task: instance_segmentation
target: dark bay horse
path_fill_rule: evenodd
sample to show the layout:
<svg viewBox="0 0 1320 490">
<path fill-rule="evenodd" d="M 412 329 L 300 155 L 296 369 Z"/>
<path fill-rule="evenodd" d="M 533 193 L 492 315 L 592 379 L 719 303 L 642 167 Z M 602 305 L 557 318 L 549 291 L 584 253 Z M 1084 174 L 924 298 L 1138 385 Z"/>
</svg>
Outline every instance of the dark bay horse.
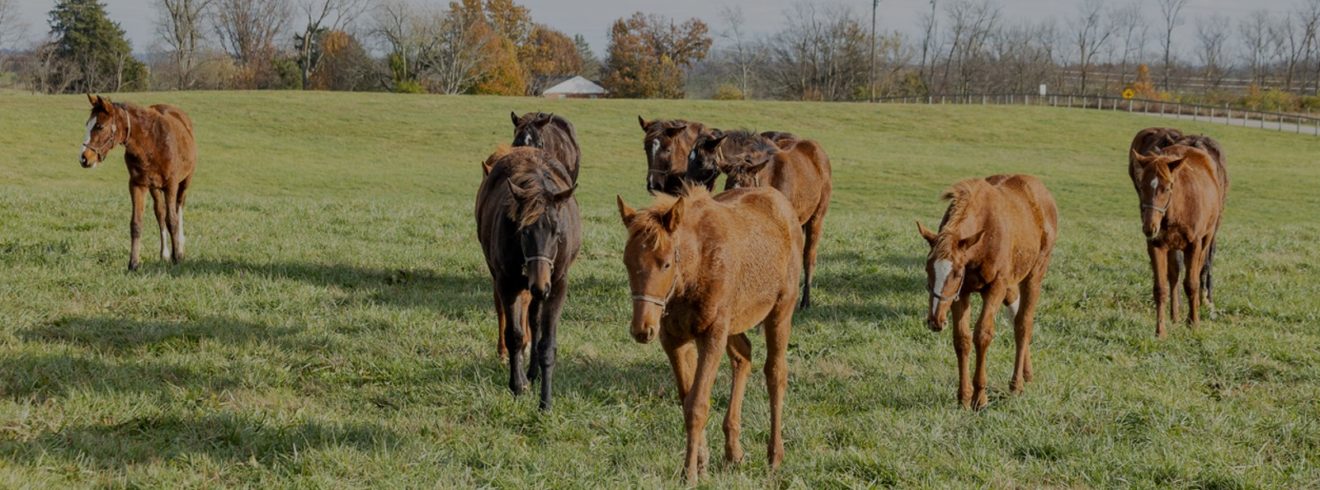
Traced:
<svg viewBox="0 0 1320 490">
<path fill-rule="evenodd" d="M 802 290 L 800 307 L 807 308 L 811 306 L 811 286 L 813 282 L 818 248 L 823 230 L 823 224 L 832 193 L 832 171 L 829 157 L 817 141 L 798 138 L 790 134 L 770 132 L 758 134 L 748 131 L 726 131 L 700 137 L 690 155 L 689 168 L 714 167 L 726 174 L 725 189 L 766 186 L 779 190 L 789 199 L 804 230 L 805 242 L 802 261 L 805 276 Z"/>
<path fill-rule="evenodd" d="M 529 382 L 541 378 L 540 407 L 545 411 L 551 409 L 551 392 L 557 345 L 557 329 L 567 291 L 568 272 L 579 251 L 581 227 L 578 204 L 573 194 L 576 187 L 571 176 L 558 159 L 539 148 L 506 148 L 491 155 L 483 165 L 488 174 L 480 186 L 475 203 L 478 237 L 492 278 L 497 317 L 501 334 L 501 347 L 507 350 L 510 369 L 509 387 L 515 395 L 521 394 Z M 522 354 L 530 339 L 532 347 L 526 375 L 522 372 Z"/>
<path fill-rule="evenodd" d="M 1188 324 L 1194 328 L 1198 323 L 1201 299 L 1212 306 L 1210 296 L 1202 296 L 1203 270 L 1209 267 L 1210 255 L 1221 220 L 1229 185 L 1226 173 L 1211 153 L 1196 147 L 1179 144 L 1163 148 L 1154 156 L 1146 156 L 1133 151 L 1131 157 L 1138 167 L 1134 180 L 1140 202 L 1142 223 L 1154 277 L 1153 295 L 1156 305 L 1156 336 L 1166 336 L 1165 317 L 1165 303 L 1172 296 L 1170 318 L 1179 316 L 1177 294 L 1169 294 L 1179 281 L 1179 253 L 1186 265 L 1184 285 L 1189 307 Z"/>
<path fill-rule="evenodd" d="M 183 225 L 183 213 L 197 158 L 192 121 L 184 112 L 173 106 L 161 104 L 145 108 L 126 103 L 112 103 L 108 98 L 88 94 L 92 107 L 79 160 L 83 168 L 95 168 L 118 145 L 123 145 L 129 174 L 129 187 L 132 203 L 130 230 L 131 243 L 128 270 L 136 270 L 140 264 L 141 230 L 146 194 L 151 193 L 161 238 L 160 258 L 176 264 L 183 260 L 185 253 Z"/>
<path fill-rule="evenodd" d="M 744 454 L 739 440 L 743 395 L 751 368 L 751 343 L 745 332 L 759 324 L 764 324 L 767 349 L 765 372 L 771 412 L 767 460 L 772 468 L 780 464 L 784 452 L 781 434 L 783 400 L 787 384 L 786 354 L 796 300 L 803 235 L 791 205 L 782 194 L 770 189 L 742 189 L 726 192 L 712 198 L 705 188 L 689 185 L 678 198 L 660 193 L 652 207 L 638 211 L 618 199 L 620 215 L 628 233 L 623 260 L 629 274 L 633 311 L 630 331 L 635 340 L 644 344 L 659 338 L 673 369 L 683 409 L 687 439 L 684 475 L 692 483 L 705 471 L 709 458 L 705 436 L 711 393 L 722 354 L 728 352 L 732 368 L 732 392 L 724 424 L 726 461 L 740 463 Z"/>
<path fill-rule="evenodd" d="M 514 127 L 514 137 L 513 146 L 518 147 L 526 146 L 545 149 L 563 164 L 575 183 L 579 174 L 581 150 L 578 144 L 575 129 L 571 122 L 561 116 L 539 112 L 530 112 L 520 116 L 510 113 Z"/>
<path fill-rule="evenodd" d="M 1165 148 L 1177 145 L 1191 146 L 1204 151 L 1212 157 L 1216 165 L 1217 177 L 1222 180 L 1222 184 L 1226 191 L 1229 186 L 1229 181 L 1224 152 L 1221 145 L 1211 137 L 1200 135 L 1186 135 L 1174 128 L 1150 127 L 1137 132 L 1131 144 L 1129 155 L 1129 175 L 1136 191 L 1141 194 L 1138 176 L 1139 168 L 1138 159 L 1133 155 L 1156 156 Z M 1217 249 L 1217 237 L 1212 235 L 1205 262 L 1200 275 L 1203 298 L 1213 315 L 1214 284 L 1213 273 L 1214 261 Z M 1178 275 L 1176 271 L 1184 261 L 1181 252 L 1174 252 L 1177 260 L 1169 262 L 1169 266 L 1175 269 L 1170 287 L 1176 289 Z M 1177 312 L 1177 296 L 1173 300 L 1173 311 Z"/>
<path fill-rule="evenodd" d="M 982 409 L 987 405 L 986 357 L 993 335 L 995 316 L 1001 305 L 1007 305 L 1014 322 L 1016 356 L 1010 391 L 1020 393 L 1033 376 L 1030 352 L 1030 343 L 1042 284 L 1057 237 L 1057 209 L 1051 194 L 1037 178 L 1023 175 L 999 175 L 959 182 L 944 193 L 943 198 L 951 201 L 936 234 L 917 222 L 918 230 L 931 247 L 926 264 L 930 302 L 927 322 L 930 329 L 937 332 L 943 330 L 947 314 L 952 310 L 955 326 L 953 340 L 959 372 L 958 400 L 964 408 Z M 970 328 L 971 293 L 980 293 L 983 307 L 975 328 L 975 338 Z M 975 381 L 969 380 L 968 357 L 974 340 L 976 351 Z"/>
<path fill-rule="evenodd" d="M 700 123 L 678 119 L 672 120 L 647 120 L 638 115 L 639 124 L 644 132 L 643 142 L 648 164 L 647 190 L 652 193 L 660 192 L 672 195 L 682 192 L 685 184 L 696 184 L 712 190 L 719 171 L 713 167 L 703 168 L 689 167 L 689 155 L 698 137 L 710 133 L 711 129 Z"/>
</svg>

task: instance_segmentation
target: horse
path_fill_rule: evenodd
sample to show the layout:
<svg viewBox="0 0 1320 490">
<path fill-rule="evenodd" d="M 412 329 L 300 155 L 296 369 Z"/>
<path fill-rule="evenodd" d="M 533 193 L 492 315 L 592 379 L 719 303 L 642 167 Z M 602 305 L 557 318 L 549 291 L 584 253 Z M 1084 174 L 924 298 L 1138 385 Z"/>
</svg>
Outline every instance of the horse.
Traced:
<svg viewBox="0 0 1320 490">
<path fill-rule="evenodd" d="M 123 145 L 129 174 L 129 187 L 132 205 L 130 228 L 131 247 L 128 269 L 135 272 L 140 266 L 141 231 L 146 194 L 151 193 L 161 238 L 160 258 L 177 265 L 184 259 L 185 251 L 183 225 L 183 213 L 197 159 L 192 120 L 180 109 L 171 105 L 159 104 L 145 108 L 129 103 L 112 103 L 109 98 L 88 94 L 92 109 L 86 124 L 87 131 L 78 162 L 84 168 L 96 168 L 116 146 Z"/>
<path fill-rule="evenodd" d="M 1211 137 L 1200 135 L 1185 135 L 1177 129 L 1152 127 L 1139 131 L 1130 146 L 1129 159 L 1129 175 L 1136 191 L 1141 192 L 1137 174 L 1139 167 L 1137 160 L 1130 155 L 1134 152 L 1144 156 L 1157 155 L 1164 148 L 1180 144 L 1197 148 L 1207 152 L 1213 159 L 1216 165 L 1217 177 L 1223 180 L 1222 185 L 1227 189 L 1229 182 L 1224 153 L 1221 145 Z M 1203 298 L 1213 315 L 1214 282 L 1213 277 L 1213 266 L 1217 248 L 1217 238 L 1212 236 L 1206 255 L 1205 265 L 1201 271 L 1201 278 Z M 1183 261 L 1180 254 L 1178 260 L 1170 263 L 1174 268 Z M 1169 286 L 1176 289 L 1176 281 Z M 1177 309 L 1175 296 L 1173 310 Z"/>
<path fill-rule="evenodd" d="M 510 370 L 509 389 L 519 396 L 530 382 L 541 378 L 540 409 L 551 409 L 552 380 L 557 348 L 557 330 L 567 291 L 568 272 L 581 247 L 581 224 L 578 204 L 573 194 L 576 188 L 568 169 L 555 157 L 542 149 L 526 147 L 510 148 L 503 146 L 482 163 L 487 175 L 479 186 L 476 202 L 476 215 L 478 238 L 492 279 L 496 312 L 500 330 L 501 357 L 507 355 Z M 532 345 L 526 375 L 522 370 L 522 354 L 530 341 Z"/>
<path fill-rule="evenodd" d="M 1172 295 L 1170 317 L 1175 318 L 1179 315 L 1177 294 L 1169 294 L 1179 281 L 1179 252 L 1187 267 L 1184 288 L 1189 303 L 1188 326 L 1195 328 L 1199 322 L 1199 309 L 1202 299 L 1212 308 L 1212 297 L 1203 295 L 1204 272 L 1209 266 L 1229 187 L 1227 174 L 1210 152 L 1194 147 L 1180 144 L 1161 149 L 1156 155 L 1148 156 L 1132 151 L 1130 157 L 1137 163 L 1138 169 L 1134 182 L 1138 190 L 1143 230 L 1154 277 L 1153 295 L 1156 306 L 1156 337 L 1163 338 L 1166 334 L 1164 311 L 1166 303 Z"/>
<path fill-rule="evenodd" d="M 725 189 L 766 186 L 775 188 L 789 198 L 806 238 L 802 261 L 805 275 L 801 297 L 801 309 L 809 308 L 811 304 L 811 286 L 813 282 L 818 249 L 823 229 L 823 223 L 832 192 L 832 172 L 829 158 L 817 141 L 771 132 L 778 140 L 748 131 L 739 130 L 714 133 L 700 138 L 690 157 L 688 168 L 713 167 L 726 174 Z"/>
<path fill-rule="evenodd" d="M 1010 387 L 1012 393 L 1021 393 L 1033 376 L 1029 349 L 1043 281 L 1057 236 L 1057 209 L 1052 195 L 1037 178 L 1024 175 L 998 175 L 980 179 L 965 180 L 955 184 L 941 196 L 950 203 L 936 233 L 917 222 L 918 231 L 930 246 L 926 267 L 930 303 L 927 325 L 934 332 L 942 331 L 950 310 L 956 326 L 953 339 L 959 374 L 958 400 L 962 407 L 980 410 L 988 404 L 986 385 L 986 357 L 993 335 L 995 316 L 1001 305 L 1007 305 L 1013 321 L 1016 345 L 1015 365 Z M 976 368 L 974 382 L 969 380 L 968 357 L 973 341 L 970 321 L 971 293 L 981 294 L 983 307 L 975 328 Z"/>
<path fill-rule="evenodd" d="M 574 182 L 577 181 L 580 165 L 581 150 L 578 144 L 575 129 L 571 122 L 561 116 L 539 112 L 530 112 L 520 116 L 512 112 L 510 114 L 514 127 L 514 137 L 513 146 L 518 147 L 527 146 L 545 149 L 557 158 L 568 170 Z"/>
<path fill-rule="evenodd" d="M 786 353 L 796 300 L 803 235 L 790 203 L 776 190 L 760 188 L 732 190 L 713 197 L 704 187 L 688 185 L 679 198 L 661 193 L 650 208 L 636 211 L 618 197 L 619 214 L 629 233 L 622 260 L 629 274 L 633 311 L 630 333 L 638 343 L 649 343 L 658 336 L 672 367 L 683 408 L 687 439 L 684 475 L 692 483 L 703 474 L 709 459 L 705 436 L 711 393 L 723 351 L 728 353 L 732 368 L 732 391 L 724 424 L 726 461 L 736 464 L 744 460 L 740 440 L 742 399 L 751 368 L 751 343 L 745 333 L 754 326 L 763 323 L 767 347 L 765 373 L 771 411 L 771 430 L 767 458 L 772 469 L 782 462 L 784 451 L 781 433 L 783 401 L 787 385 Z"/>
<path fill-rule="evenodd" d="M 690 168 L 688 155 L 699 136 L 713 131 L 701 123 L 678 119 L 672 120 L 647 120 L 638 115 L 638 120 L 644 133 L 643 142 L 648 164 L 647 191 L 653 194 L 659 192 L 673 195 L 683 191 L 685 183 L 697 184 L 711 191 L 719 174 L 715 168 Z"/>
</svg>

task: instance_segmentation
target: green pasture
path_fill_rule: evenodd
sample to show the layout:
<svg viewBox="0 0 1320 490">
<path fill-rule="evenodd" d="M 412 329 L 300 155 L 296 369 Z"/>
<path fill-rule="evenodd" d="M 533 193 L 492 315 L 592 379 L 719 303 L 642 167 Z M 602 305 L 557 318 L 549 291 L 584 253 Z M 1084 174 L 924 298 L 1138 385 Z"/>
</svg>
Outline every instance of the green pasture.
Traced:
<svg viewBox="0 0 1320 490">
<path fill-rule="evenodd" d="M 113 100 L 177 104 L 195 119 L 200 157 L 187 211 L 188 261 L 176 267 L 160 263 L 154 220 L 146 219 L 142 270 L 127 273 L 129 201 L 121 149 L 94 171 L 76 163 L 89 105 L 84 98 L 0 93 L 0 487 L 677 487 L 684 437 L 669 368 L 658 345 L 637 345 L 628 334 L 630 307 L 621 256 L 624 236 L 613 197 L 646 206 L 644 158 L 636 116 L 693 118 L 719 127 L 786 130 L 821 141 L 833 160 L 835 193 L 825 227 L 813 309 L 797 313 L 790 347 L 784 466 L 770 473 L 764 460 L 768 426 L 761 334 L 752 335 L 756 363 L 744 415 L 745 465 L 715 464 L 703 484 L 718 487 L 1086 487 L 1299 488 L 1320 486 L 1320 222 L 1320 138 L 1117 113 L 1050 108 L 681 101 L 551 101 L 536 99 L 282 92 L 112 94 Z M 473 201 L 485 155 L 511 138 L 510 110 L 560 113 L 576 123 L 584 154 L 579 199 L 586 229 L 562 324 L 554 412 L 540 413 L 534 396 L 511 397 L 499 359 L 489 280 L 474 236 Z M 1006 394 L 1012 366 L 1012 329 L 1002 323 L 991 353 L 991 404 L 980 413 L 958 409 L 951 335 L 925 329 L 925 247 L 912 220 L 935 226 L 944 208 L 937 195 L 956 180 L 1005 172 L 1037 174 L 1059 201 L 1060 235 L 1038 316 L 1034 348 L 1035 380 L 1020 397 Z M 1232 181 L 1216 265 L 1218 315 L 1193 332 L 1175 322 L 1168 340 L 1155 340 L 1150 280 L 1135 195 L 1126 175 L 1126 145 L 1141 127 L 1166 124 L 1212 135 L 1224 145 Z M 709 441 L 718 456 L 729 382 L 726 369 L 717 382 Z"/>
</svg>

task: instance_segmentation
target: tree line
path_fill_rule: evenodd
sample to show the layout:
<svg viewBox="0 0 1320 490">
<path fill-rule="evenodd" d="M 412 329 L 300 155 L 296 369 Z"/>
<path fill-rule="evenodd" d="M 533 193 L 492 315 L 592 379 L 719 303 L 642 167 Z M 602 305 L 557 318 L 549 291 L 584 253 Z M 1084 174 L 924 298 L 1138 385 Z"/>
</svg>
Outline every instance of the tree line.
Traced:
<svg viewBox="0 0 1320 490">
<path fill-rule="evenodd" d="M 912 32 L 876 31 L 872 13 L 885 17 L 882 1 L 878 13 L 841 2 L 801 0 L 790 8 L 774 33 L 749 24 L 740 8 L 724 8 L 712 26 L 700 18 L 676 19 L 639 12 L 609 25 L 609 45 L 599 58 L 581 35 L 570 35 L 535 21 L 527 8 L 512 0 L 464 0 L 424 3 L 405 0 L 155 0 L 156 39 L 146 59 L 138 59 L 119 25 L 107 18 L 103 2 L 95 0 L 57 0 L 49 14 L 47 36 L 33 45 L 21 47 L 13 0 L 0 0 L 0 65 L 12 84 L 47 93 L 158 89 L 297 89 L 515 95 L 535 95 L 557 81 L 579 74 L 604 85 L 614 97 L 678 98 L 693 97 L 849 101 L 878 97 L 941 94 L 1033 93 L 1044 83 L 1051 93 L 1114 95 L 1130 87 L 1144 97 L 1220 103 L 1268 103 L 1301 107 L 1320 93 L 1320 0 L 1299 0 L 1285 11 L 1258 10 L 1238 20 L 1197 8 L 1187 0 L 1070 0 L 1073 12 L 1064 19 L 1016 19 L 1005 16 L 1000 0 L 929 0 Z"/>
</svg>

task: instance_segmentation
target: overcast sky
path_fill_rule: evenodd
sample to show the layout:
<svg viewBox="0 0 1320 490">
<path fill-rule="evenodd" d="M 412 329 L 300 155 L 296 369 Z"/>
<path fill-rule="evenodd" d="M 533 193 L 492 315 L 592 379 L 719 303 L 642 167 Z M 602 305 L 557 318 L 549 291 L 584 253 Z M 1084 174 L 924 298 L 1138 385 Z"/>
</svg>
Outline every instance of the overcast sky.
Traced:
<svg viewBox="0 0 1320 490">
<path fill-rule="evenodd" d="M 598 56 L 603 54 L 607 43 L 609 26 L 614 20 L 642 11 L 683 19 L 697 16 L 711 25 L 712 35 L 721 31 L 719 13 L 724 6 L 740 6 L 747 19 L 748 31 L 757 34 L 774 33 L 782 24 L 787 10 L 795 3 L 804 2 L 855 4 L 859 12 L 869 13 L 870 0 L 518 0 L 519 4 L 529 7 L 535 20 L 570 34 L 584 34 Z M 111 18 L 125 29 L 136 52 L 148 51 L 157 43 L 154 26 L 156 0 L 104 0 Z M 1256 9 L 1265 9 L 1280 12 L 1290 9 L 1296 2 L 1291 0 L 1189 0 L 1185 16 L 1193 17 L 1217 13 L 1237 19 Z M 1005 20 L 1053 18 L 1063 21 L 1072 16 L 1081 0 L 999 0 Z M 921 13 L 929 8 L 929 0 L 880 0 L 879 21 L 880 30 L 915 34 Z M 48 30 L 47 15 L 55 0 L 19 0 L 18 6 L 24 20 L 29 26 L 28 37 L 35 39 Z M 1138 0 L 1153 25 L 1159 15 L 1155 0 Z M 1196 27 L 1190 19 L 1181 29 L 1179 39 L 1191 40 Z M 416 0 L 420 4 L 445 5 L 447 0 Z M 1133 0 L 1106 0 L 1112 5 L 1130 5 Z"/>
</svg>

